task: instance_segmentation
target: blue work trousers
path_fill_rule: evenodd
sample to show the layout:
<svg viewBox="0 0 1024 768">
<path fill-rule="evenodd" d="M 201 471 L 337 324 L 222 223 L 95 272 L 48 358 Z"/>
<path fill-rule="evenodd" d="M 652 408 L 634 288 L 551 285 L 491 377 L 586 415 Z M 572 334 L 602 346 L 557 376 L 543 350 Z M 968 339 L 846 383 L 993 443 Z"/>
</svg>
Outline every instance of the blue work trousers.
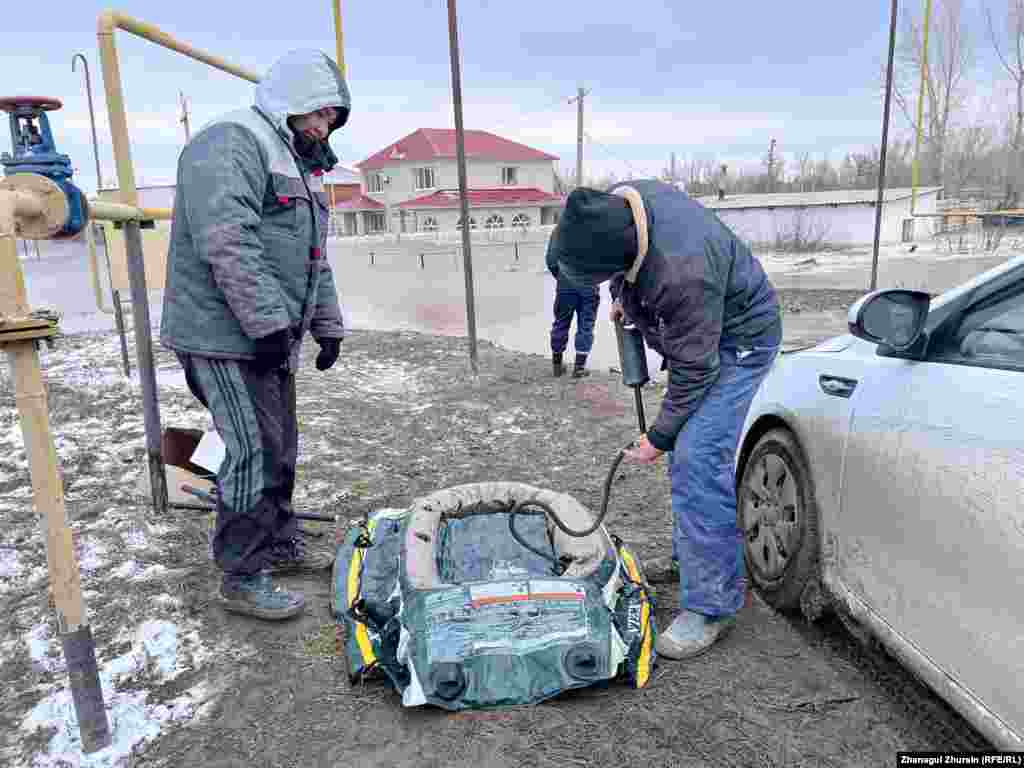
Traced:
<svg viewBox="0 0 1024 768">
<path fill-rule="evenodd" d="M 669 453 L 672 507 L 674 520 L 673 553 L 678 562 L 680 574 L 680 604 L 681 608 L 711 616 L 733 615 L 743 604 L 747 593 L 742 532 L 738 526 L 735 484 L 735 459 L 740 433 L 755 394 L 781 347 L 777 328 L 753 345 L 740 346 L 724 341 L 720 348 L 720 371 L 717 379 L 677 436 L 673 451 Z"/>
<path fill-rule="evenodd" d="M 556 288 L 554 307 L 554 320 L 551 331 L 550 341 L 552 353 L 563 353 L 567 346 L 574 313 L 576 318 L 575 352 L 579 354 L 588 354 L 592 349 L 594 337 L 594 326 L 600 299 L 600 295 L 597 289 L 580 289 L 559 282 Z"/>
</svg>

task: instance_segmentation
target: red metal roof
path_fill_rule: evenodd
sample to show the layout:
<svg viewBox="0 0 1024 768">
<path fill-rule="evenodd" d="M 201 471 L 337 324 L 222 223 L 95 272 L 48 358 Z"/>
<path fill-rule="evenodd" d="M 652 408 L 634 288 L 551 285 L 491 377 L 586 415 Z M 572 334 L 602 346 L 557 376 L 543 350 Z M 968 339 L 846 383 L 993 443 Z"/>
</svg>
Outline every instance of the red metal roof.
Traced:
<svg viewBox="0 0 1024 768">
<path fill-rule="evenodd" d="M 337 201 L 334 207 L 337 210 L 361 211 L 368 210 L 384 210 L 385 206 L 381 203 L 363 194 L 358 194 L 348 199 Z"/>
<path fill-rule="evenodd" d="M 499 188 L 481 189 L 467 189 L 468 200 L 470 207 L 521 205 L 543 205 L 564 204 L 563 198 L 545 192 L 536 188 Z M 440 190 L 430 194 L 399 203 L 396 207 L 408 209 L 435 208 L 456 208 L 460 206 L 459 190 Z"/>
<path fill-rule="evenodd" d="M 355 165 L 361 170 L 369 170 L 379 168 L 396 161 L 424 162 L 442 158 L 456 158 L 456 134 L 454 129 L 429 129 L 421 128 Z M 557 160 L 558 157 L 485 131 L 475 130 L 465 130 L 465 150 L 467 158 L 471 158 L 510 162 Z"/>
</svg>

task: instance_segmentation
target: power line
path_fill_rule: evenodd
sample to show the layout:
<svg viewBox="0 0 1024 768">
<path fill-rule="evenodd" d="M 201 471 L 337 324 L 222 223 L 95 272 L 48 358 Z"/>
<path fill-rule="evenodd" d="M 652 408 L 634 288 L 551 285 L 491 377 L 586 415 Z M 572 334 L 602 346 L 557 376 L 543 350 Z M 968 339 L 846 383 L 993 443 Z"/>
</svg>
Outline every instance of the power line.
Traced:
<svg viewBox="0 0 1024 768">
<path fill-rule="evenodd" d="M 631 174 L 635 177 L 640 175 L 632 164 L 628 161 L 614 153 L 605 145 L 593 138 L 588 132 L 584 131 L 584 134 L 590 143 L 602 149 L 607 155 L 613 159 L 623 163 L 628 167 Z"/>
<path fill-rule="evenodd" d="M 576 98 L 562 95 L 558 97 L 553 101 L 540 108 L 532 110 L 528 112 L 520 112 L 517 117 L 499 123 L 495 126 L 491 126 L 490 130 L 496 132 L 514 123 L 518 125 L 522 123 L 525 119 L 531 116 L 548 111 L 554 107 L 560 105 L 566 105 L 574 102 Z"/>
</svg>

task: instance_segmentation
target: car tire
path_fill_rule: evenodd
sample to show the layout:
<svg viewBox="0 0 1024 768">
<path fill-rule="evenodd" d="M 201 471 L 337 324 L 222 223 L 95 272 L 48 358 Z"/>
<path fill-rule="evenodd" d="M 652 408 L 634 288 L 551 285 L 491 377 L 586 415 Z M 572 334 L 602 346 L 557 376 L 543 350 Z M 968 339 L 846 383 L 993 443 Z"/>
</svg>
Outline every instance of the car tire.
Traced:
<svg viewBox="0 0 1024 768">
<path fill-rule="evenodd" d="M 758 440 L 742 468 L 737 488 L 737 509 L 738 523 L 744 538 L 744 557 L 749 580 L 766 602 L 778 610 L 789 613 L 800 613 L 801 598 L 808 586 L 819 579 L 819 517 L 807 460 L 795 436 L 788 429 L 776 428 L 767 432 Z"/>
</svg>

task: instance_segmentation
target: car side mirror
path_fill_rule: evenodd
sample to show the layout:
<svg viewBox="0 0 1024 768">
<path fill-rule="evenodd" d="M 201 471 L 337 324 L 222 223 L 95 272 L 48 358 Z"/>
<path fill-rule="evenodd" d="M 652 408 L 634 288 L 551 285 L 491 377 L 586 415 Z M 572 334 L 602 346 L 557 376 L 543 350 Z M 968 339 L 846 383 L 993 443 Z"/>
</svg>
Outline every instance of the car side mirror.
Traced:
<svg viewBox="0 0 1024 768">
<path fill-rule="evenodd" d="M 885 346 L 899 352 L 906 352 L 918 341 L 927 319 L 931 296 L 926 292 L 902 289 L 890 289 L 872 292 L 858 300 L 849 310 L 848 323 L 850 333 L 859 338 Z"/>
</svg>

